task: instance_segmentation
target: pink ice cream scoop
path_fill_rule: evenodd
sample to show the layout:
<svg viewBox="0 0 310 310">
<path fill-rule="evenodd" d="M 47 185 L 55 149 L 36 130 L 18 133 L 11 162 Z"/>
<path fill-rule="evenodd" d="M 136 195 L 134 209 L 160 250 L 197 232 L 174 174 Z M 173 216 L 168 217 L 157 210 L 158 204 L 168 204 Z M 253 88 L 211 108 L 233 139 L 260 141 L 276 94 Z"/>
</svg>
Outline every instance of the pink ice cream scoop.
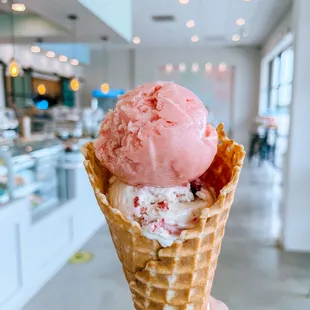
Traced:
<svg viewBox="0 0 310 310">
<path fill-rule="evenodd" d="M 143 85 L 129 92 L 120 98 L 114 110 L 108 113 L 100 128 L 100 136 L 95 142 L 96 156 L 108 170 L 122 181 L 131 185 L 141 185 L 159 187 L 170 187 L 187 184 L 203 174 L 209 167 L 217 151 L 217 132 L 212 126 L 207 124 L 208 111 L 196 95 L 187 89 L 171 82 L 156 82 Z"/>
</svg>

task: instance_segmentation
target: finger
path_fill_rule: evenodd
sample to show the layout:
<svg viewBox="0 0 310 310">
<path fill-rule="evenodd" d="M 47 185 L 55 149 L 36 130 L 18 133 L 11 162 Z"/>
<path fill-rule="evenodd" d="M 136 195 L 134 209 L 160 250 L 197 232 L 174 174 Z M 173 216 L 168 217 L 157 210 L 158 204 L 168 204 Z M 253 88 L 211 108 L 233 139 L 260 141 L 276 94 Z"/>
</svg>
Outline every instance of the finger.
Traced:
<svg viewBox="0 0 310 310">
<path fill-rule="evenodd" d="M 227 306 L 222 302 L 217 300 L 212 297 L 210 297 L 210 301 L 208 306 L 207 309 L 208 310 L 229 310 Z"/>
</svg>

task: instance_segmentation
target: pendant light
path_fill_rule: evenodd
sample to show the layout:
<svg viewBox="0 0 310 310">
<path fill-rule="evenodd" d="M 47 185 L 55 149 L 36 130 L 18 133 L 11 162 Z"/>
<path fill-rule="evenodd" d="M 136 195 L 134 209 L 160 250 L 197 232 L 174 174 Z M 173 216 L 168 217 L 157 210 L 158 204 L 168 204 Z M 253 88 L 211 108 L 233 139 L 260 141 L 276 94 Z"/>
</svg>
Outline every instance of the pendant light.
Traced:
<svg viewBox="0 0 310 310">
<path fill-rule="evenodd" d="M 108 94 L 110 89 L 110 87 L 108 81 L 109 68 L 108 53 L 107 47 L 108 41 L 108 37 L 106 36 L 104 36 L 100 38 L 103 42 L 103 48 L 102 52 L 103 58 L 102 64 L 103 74 L 103 82 L 105 80 L 102 84 L 101 84 L 100 88 L 103 94 Z M 105 79 L 105 76 L 104 71 L 105 71 L 107 72 L 106 77 L 107 75 L 106 81 Z"/>
<path fill-rule="evenodd" d="M 11 42 L 13 49 L 13 55 L 8 66 L 7 67 L 6 74 L 7 76 L 16 77 L 20 75 L 23 75 L 23 71 L 20 64 L 17 61 L 15 57 L 16 53 L 15 36 L 15 29 L 14 12 L 12 8 L 14 4 L 14 1 L 12 0 L 8 2 L 10 6 L 11 14 Z"/>
<path fill-rule="evenodd" d="M 39 95 L 45 95 L 46 93 L 46 86 L 42 83 L 37 86 L 37 91 Z"/>
<path fill-rule="evenodd" d="M 78 64 L 78 62 L 75 57 L 76 57 L 76 46 L 75 46 L 77 42 L 77 19 L 78 19 L 77 15 L 71 14 L 72 15 L 68 15 L 68 19 L 72 22 L 72 26 L 75 38 L 72 50 L 73 58 L 71 61 L 71 63 Z M 77 77 L 75 75 L 70 81 L 70 87 L 72 91 L 77 92 L 80 88 L 80 83 Z"/>
</svg>

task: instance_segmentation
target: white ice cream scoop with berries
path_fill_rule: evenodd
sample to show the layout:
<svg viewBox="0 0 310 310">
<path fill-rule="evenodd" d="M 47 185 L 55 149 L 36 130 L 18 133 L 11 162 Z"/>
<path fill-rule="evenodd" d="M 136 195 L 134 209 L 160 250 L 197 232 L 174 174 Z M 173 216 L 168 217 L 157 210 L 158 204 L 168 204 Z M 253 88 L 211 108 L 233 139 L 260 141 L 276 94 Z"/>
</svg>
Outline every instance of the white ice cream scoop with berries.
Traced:
<svg viewBox="0 0 310 310">
<path fill-rule="evenodd" d="M 183 229 L 189 229 L 194 227 L 200 215 L 202 209 L 212 205 L 215 199 L 212 189 L 208 188 L 204 188 L 199 179 L 181 186 L 165 188 L 142 186 L 133 186 L 125 184 L 114 176 L 110 180 L 110 185 L 107 197 L 111 205 L 117 206 L 124 216 L 130 220 L 138 222 L 142 228 L 142 232 L 147 238 L 157 240 L 164 247 L 170 246 L 178 237 Z"/>
</svg>

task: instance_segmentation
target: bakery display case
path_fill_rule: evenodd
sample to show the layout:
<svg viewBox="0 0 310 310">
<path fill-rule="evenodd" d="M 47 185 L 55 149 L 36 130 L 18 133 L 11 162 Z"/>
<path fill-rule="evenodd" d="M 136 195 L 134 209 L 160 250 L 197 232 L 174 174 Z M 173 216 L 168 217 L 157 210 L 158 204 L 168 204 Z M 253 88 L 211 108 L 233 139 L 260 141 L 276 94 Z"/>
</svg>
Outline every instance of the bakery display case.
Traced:
<svg viewBox="0 0 310 310">
<path fill-rule="evenodd" d="M 31 220 L 35 221 L 41 218 L 48 213 L 59 206 L 67 200 L 67 192 L 66 188 L 67 184 L 66 177 L 66 173 L 62 168 L 61 164 L 64 158 L 64 154 L 62 145 L 54 140 L 54 144 L 50 142 L 41 143 L 41 145 L 26 145 L 15 146 L 11 148 L 0 149 L 0 204 L 4 204 L 14 200 L 26 197 L 29 199 L 29 207 Z"/>
<path fill-rule="evenodd" d="M 55 146 L 34 152 L 32 156 L 35 162 L 34 170 L 35 172 L 35 184 L 34 190 L 30 196 L 31 216 L 33 221 L 37 220 L 39 219 L 50 211 L 60 206 L 67 200 L 66 189 L 66 173 L 62 170 L 61 165 L 63 158 L 63 151 L 62 146 Z"/>
<path fill-rule="evenodd" d="M 6 165 L 5 158 L 0 156 L 0 206 L 3 204 L 7 203 L 9 200 L 10 199 L 8 191 L 8 170 Z"/>
</svg>

